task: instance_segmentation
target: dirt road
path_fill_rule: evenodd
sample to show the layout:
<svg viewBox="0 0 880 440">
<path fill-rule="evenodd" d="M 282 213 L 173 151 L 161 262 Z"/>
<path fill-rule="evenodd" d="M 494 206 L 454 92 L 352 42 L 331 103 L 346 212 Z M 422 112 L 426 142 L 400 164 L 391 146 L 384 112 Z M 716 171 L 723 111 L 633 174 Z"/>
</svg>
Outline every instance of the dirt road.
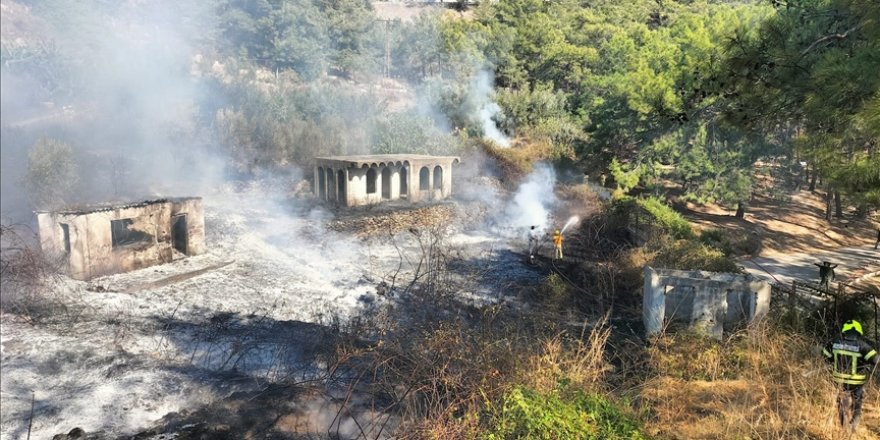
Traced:
<svg viewBox="0 0 880 440">
<path fill-rule="evenodd" d="M 871 246 L 855 246 L 805 253 L 794 253 L 755 258 L 743 262 L 743 267 L 751 274 L 773 280 L 782 283 L 790 283 L 795 280 L 808 281 L 818 281 L 818 267 L 813 264 L 826 261 L 839 266 L 835 269 L 836 281 L 850 282 L 870 274 L 880 271 L 880 250 L 876 250 Z"/>
</svg>

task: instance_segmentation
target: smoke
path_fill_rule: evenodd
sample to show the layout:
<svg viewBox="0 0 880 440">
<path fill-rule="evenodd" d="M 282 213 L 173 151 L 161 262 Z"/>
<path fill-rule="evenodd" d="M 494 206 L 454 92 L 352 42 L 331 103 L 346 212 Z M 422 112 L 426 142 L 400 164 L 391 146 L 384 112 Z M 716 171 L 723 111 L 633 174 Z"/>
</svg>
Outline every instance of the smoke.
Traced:
<svg viewBox="0 0 880 440">
<path fill-rule="evenodd" d="M 522 230 L 534 226 L 541 232 L 546 231 L 549 226 L 551 210 L 557 201 L 554 192 L 554 187 L 556 183 L 556 173 L 551 165 L 544 163 L 538 163 L 522 184 L 518 188 L 513 197 L 504 210 L 501 218 L 495 220 L 499 225 L 517 230 Z"/>
<path fill-rule="evenodd" d="M 473 111 L 472 117 L 482 129 L 483 137 L 502 147 L 506 148 L 510 147 L 510 141 L 508 137 L 503 134 L 497 125 L 496 120 L 503 116 L 500 106 L 494 102 L 493 97 L 494 92 L 493 86 L 494 80 L 492 74 L 485 70 L 481 70 L 476 75 L 471 83 L 466 103 L 467 107 Z"/>
<path fill-rule="evenodd" d="M 114 5 L 97 2 L 67 2 L 16 9 L 17 18 L 41 22 L 50 32 L 26 34 L 24 40 L 16 40 L 23 48 L 50 47 L 55 49 L 45 57 L 54 64 L 48 75 L 36 66 L 25 64 L 3 68 L 3 174 L 10 172 L 14 175 L 2 181 L 2 198 L 20 201 L 24 167 L 28 150 L 40 136 L 54 138 L 73 147 L 80 176 L 78 184 L 72 188 L 68 203 L 86 203 L 109 200 L 129 200 L 136 197 L 196 194 L 221 182 L 223 173 L 223 159 L 210 149 L 211 140 L 202 127 L 198 103 L 203 96 L 205 86 L 192 76 L 189 68 L 197 50 L 197 40 L 211 35 L 213 16 L 205 3 L 179 4 L 159 1 Z M 28 221 L 28 208 L 4 203 L 4 215 Z M 25 83 L 28 87 L 7 87 L 11 84 Z M 61 77 L 51 81 L 41 75 Z"/>
</svg>

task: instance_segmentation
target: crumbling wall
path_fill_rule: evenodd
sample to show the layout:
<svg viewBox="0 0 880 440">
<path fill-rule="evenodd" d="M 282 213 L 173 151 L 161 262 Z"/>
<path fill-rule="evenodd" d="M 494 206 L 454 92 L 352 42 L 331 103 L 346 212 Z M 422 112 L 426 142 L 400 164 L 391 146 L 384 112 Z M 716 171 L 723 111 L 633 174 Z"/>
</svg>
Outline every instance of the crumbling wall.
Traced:
<svg viewBox="0 0 880 440">
<path fill-rule="evenodd" d="M 200 198 L 184 198 L 171 201 L 161 201 L 111 208 L 96 209 L 89 212 L 38 213 L 37 217 L 42 250 L 67 262 L 67 270 L 72 279 L 87 280 L 98 276 L 134 270 L 173 261 L 172 234 L 172 215 L 186 214 L 187 255 L 195 255 L 205 252 L 205 237 L 204 214 Z M 70 248 L 66 249 L 62 224 L 66 226 Z M 114 227 L 117 233 L 114 242 Z"/>
<path fill-rule="evenodd" d="M 205 234 L 204 213 L 201 197 L 172 199 L 170 216 L 185 214 L 187 217 L 187 234 L 188 246 L 186 255 L 198 255 L 206 252 Z"/>
<path fill-rule="evenodd" d="M 680 271 L 665 269 L 656 269 L 646 266 L 644 270 L 643 321 L 648 335 L 660 333 L 669 322 L 682 322 L 691 326 L 695 326 L 716 337 L 721 337 L 724 331 L 766 314 L 769 309 L 770 293 L 771 286 L 766 282 L 747 275 L 698 271 Z"/>
<path fill-rule="evenodd" d="M 86 250 L 89 278 L 97 276 L 134 270 L 162 263 L 170 262 L 173 258 L 170 235 L 170 204 L 152 204 L 145 206 L 117 209 L 92 213 L 85 215 L 87 231 Z M 147 240 L 113 247 L 111 220 L 132 219 L 132 224 L 126 229 L 142 232 L 148 236 Z"/>
</svg>

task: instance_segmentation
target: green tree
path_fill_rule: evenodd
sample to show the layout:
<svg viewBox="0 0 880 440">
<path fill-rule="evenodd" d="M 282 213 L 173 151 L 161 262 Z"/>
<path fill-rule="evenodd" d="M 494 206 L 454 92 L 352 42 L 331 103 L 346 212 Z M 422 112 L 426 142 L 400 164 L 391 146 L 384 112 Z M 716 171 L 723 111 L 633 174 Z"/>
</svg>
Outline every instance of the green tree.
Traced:
<svg viewBox="0 0 880 440">
<path fill-rule="evenodd" d="M 75 189 L 78 182 L 77 166 L 71 146 L 62 142 L 49 138 L 41 138 L 31 147 L 28 157 L 28 167 L 25 177 L 24 184 L 35 207 L 39 209 L 53 209 L 58 208 L 71 201 Z"/>
<path fill-rule="evenodd" d="M 790 0 L 775 2 L 778 10 L 755 33 L 741 32 L 729 42 L 727 67 L 731 80 L 727 93 L 734 98 L 726 112 L 728 118 L 746 129 L 766 135 L 780 133 L 780 127 L 792 127 L 796 133 L 793 144 L 798 154 L 809 161 L 827 184 L 828 207 L 826 217 L 830 219 L 833 211 L 841 214 L 843 198 L 859 206 L 861 213 L 878 206 L 876 195 L 880 189 L 878 173 L 877 146 L 880 141 L 878 106 L 880 59 L 880 3 L 867 0 Z"/>
</svg>

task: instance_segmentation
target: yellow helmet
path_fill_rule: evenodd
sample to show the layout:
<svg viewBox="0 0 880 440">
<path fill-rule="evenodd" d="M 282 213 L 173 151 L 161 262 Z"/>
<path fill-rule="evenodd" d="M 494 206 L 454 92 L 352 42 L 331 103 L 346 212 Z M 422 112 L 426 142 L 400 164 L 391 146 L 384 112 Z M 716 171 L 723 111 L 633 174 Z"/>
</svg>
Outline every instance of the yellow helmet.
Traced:
<svg viewBox="0 0 880 440">
<path fill-rule="evenodd" d="M 861 325 L 858 321 L 854 320 L 850 320 L 845 322 L 842 328 L 842 332 L 845 333 L 851 330 L 854 330 L 863 336 L 863 330 Z"/>
<path fill-rule="evenodd" d="M 556 229 L 555 232 L 555 234 L 560 234 L 560 230 L 558 229 Z"/>
</svg>

